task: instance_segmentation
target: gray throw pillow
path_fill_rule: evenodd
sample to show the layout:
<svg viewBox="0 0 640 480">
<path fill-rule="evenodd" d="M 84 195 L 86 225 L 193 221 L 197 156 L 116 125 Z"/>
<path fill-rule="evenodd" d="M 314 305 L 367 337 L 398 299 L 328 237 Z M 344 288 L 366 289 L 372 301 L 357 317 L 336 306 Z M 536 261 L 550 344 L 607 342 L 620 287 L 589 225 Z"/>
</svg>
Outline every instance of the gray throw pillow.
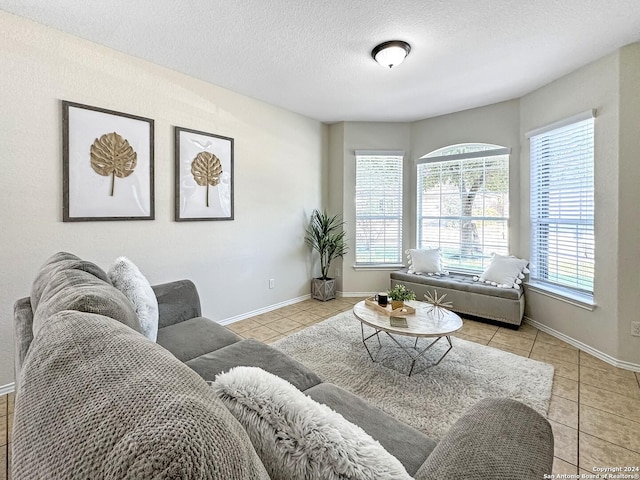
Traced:
<svg viewBox="0 0 640 480">
<path fill-rule="evenodd" d="M 141 333 L 151 340 L 155 342 L 157 338 L 159 313 L 157 299 L 149 282 L 134 263 L 125 257 L 118 257 L 108 272 L 108 276 L 114 286 L 119 290 L 132 302 L 140 324 Z"/>
<path fill-rule="evenodd" d="M 261 460 L 273 480 L 337 480 L 341 479 L 360 480 L 407 480 L 411 478 L 400 462 L 364 431 L 327 406 L 316 402 L 285 380 L 256 367 L 234 367 L 229 372 L 218 375 L 212 386 L 227 407 L 245 428 Z"/>
</svg>

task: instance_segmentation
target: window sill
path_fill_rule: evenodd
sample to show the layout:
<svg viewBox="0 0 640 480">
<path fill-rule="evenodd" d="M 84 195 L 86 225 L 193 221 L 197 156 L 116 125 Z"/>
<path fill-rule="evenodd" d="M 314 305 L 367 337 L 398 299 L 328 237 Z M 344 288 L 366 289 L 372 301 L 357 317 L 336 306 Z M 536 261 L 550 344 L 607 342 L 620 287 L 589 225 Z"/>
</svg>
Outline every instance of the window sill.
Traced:
<svg viewBox="0 0 640 480">
<path fill-rule="evenodd" d="M 533 281 L 525 283 L 529 290 L 570 304 L 586 310 L 593 311 L 597 305 L 592 295 L 584 294 L 573 291 L 569 289 Z"/>
<path fill-rule="evenodd" d="M 357 271 L 361 270 L 365 271 L 369 270 L 372 271 L 376 270 L 379 271 L 393 271 L 404 268 L 406 267 L 402 264 L 370 264 L 363 265 L 353 264 L 353 269 Z"/>
</svg>

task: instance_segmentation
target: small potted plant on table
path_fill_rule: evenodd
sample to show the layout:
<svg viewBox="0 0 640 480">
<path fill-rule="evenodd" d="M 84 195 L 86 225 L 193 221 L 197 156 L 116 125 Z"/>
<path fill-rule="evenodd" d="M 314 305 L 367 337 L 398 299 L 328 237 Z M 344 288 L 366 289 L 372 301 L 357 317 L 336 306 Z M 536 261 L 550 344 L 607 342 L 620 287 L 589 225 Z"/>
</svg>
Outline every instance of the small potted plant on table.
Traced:
<svg viewBox="0 0 640 480">
<path fill-rule="evenodd" d="M 393 288 L 388 291 L 388 295 L 391 302 L 391 306 L 392 310 L 395 310 L 404 307 L 404 301 L 415 300 L 416 296 L 414 292 L 408 289 L 405 285 L 401 284 L 396 284 Z"/>
<path fill-rule="evenodd" d="M 325 301 L 335 298 L 336 287 L 334 278 L 329 278 L 329 271 L 331 263 L 334 259 L 343 257 L 348 250 L 345 237 L 345 233 L 342 229 L 344 223 L 338 215 L 331 216 L 324 212 L 314 210 L 309 224 L 306 229 L 305 242 L 314 250 L 318 252 L 320 259 L 321 277 L 312 279 L 311 288 L 311 294 L 314 299 Z"/>
</svg>

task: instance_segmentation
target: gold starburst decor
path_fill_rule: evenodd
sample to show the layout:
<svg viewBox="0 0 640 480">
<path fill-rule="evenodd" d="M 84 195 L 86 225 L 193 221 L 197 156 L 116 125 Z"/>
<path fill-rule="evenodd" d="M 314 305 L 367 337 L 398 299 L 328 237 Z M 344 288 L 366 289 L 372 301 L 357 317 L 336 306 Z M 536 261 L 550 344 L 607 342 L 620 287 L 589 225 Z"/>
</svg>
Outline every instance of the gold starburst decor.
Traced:
<svg viewBox="0 0 640 480">
<path fill-rule="evenodd" d="M 444 298 L 448 295 L 443 293 L 440 297 L 435 289 L 432 293 L 428 291 L 424 296 L 427 302 L 432 305 L 431 310 L 438 308 L 450 309 L 454 306 L 452 302 L 444 301 Z"/>
</svg>

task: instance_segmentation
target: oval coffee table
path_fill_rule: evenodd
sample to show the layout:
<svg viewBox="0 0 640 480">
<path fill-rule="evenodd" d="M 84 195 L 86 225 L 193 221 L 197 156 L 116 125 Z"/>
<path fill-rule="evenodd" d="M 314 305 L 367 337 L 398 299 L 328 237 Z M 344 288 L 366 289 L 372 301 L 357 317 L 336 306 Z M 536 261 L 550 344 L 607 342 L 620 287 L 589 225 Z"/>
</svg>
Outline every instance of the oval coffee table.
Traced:
<svg viewBox="0 0 640 480">
<path fill-rule="evenodd" d="M 453 347 L 450 334 L 462 328 L 463 322 L 458 315 L 446 309 L 425 302 L 415 301 L 407 301 L 406 304 L 414 308 L 417 312 L 410 314 L 402 314 L 401 317 L 406 319 L 407 327 L 391 326 L 391 316 L 366 305 L 364 301 L 360 301 L 353 307 L 353 313 L 361 323 L 362 341 L 372 361 L 376 362 L 367 344 L 367 340 L 376 337 L 381 349 L 380 333 L 384 333 L 404 352 L 412 359 L 411 366 L 408 375 L 412 374 L 417 360 L 424 357 L 425 353 L 443 337 L 448 341 L 449 347 L 436 363 L 430 364 L 427 368 L 437 365 L 441 362 Z M 394 335 L 416 337 L 412 347 L 403 346 L 394 336 Z M 418 348 L 418 339 L 427 337 L 435 339 L 424 348 Z M 364 324 L 374 329 L 374 333 L 365 337 Z"/>
</svg>

